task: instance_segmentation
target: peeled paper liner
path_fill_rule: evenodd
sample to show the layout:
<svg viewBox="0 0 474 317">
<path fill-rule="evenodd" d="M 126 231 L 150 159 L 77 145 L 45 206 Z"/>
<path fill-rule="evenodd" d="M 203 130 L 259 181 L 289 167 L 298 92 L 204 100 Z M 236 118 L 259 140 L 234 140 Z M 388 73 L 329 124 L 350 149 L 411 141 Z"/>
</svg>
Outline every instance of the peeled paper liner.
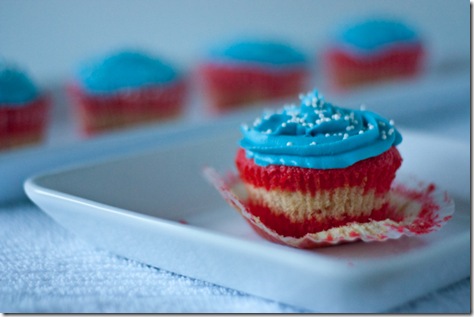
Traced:
<svg viewBox="0 0 474 317">
<path fill-rule="evenodd" d="M 447 192 L 438 188 L 435 184 L 419 180 L 415 176 L 402 174 L 397 176 L 391 187 L 389 201 L 390 207 L 394 208 L 403 215 L 402 220 L 398 222 L 388 219 L 381 221 L 372 221 L 364 223 L 351 222 L 346 225 L 329 229 L 324 231 L 309 233 L 302 237 L 298 238 L 280 235 L 263 224 L 260 219 L 249 212 L 246 207 L 246 191 L 242 182 L 235 173 L 229 172 L 223 176 L 210 166 L 203 169 L 204 176 L 219 192 L 226 201 L 239 212 L 258 234 L 270 241 L 294 247 L 307 249 L 361 240 L 365 242 L 376 241 L 384 241 L 390 239 L 398 239 L 403 236 L 415 236 L 432 232 L 438 230 L 451 218 L 454 211 L 454 202 Z"/>
</svg>

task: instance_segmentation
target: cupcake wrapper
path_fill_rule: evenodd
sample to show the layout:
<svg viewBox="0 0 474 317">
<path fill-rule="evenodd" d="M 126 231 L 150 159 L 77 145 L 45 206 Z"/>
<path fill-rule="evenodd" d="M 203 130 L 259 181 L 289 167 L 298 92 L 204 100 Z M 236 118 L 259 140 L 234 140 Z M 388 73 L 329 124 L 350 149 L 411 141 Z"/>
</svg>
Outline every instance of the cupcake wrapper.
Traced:
<svg viewBox="0 0 474 317">
<path fill-rule="evenodd" d="M 281 235 L 264 225 L 259 218 L 251 214 L 248 209 L 248 198 L 242 182 L 236 174 L 230 172 L 224 177 L 211 167 L 206 167 L 203 171 L 204 176 L 219 192 L 228 203 L 239 212 L 258 234 L 269 241 L 293 247 L 306 249 L 352 242 L 360 240 L 365 242 L 380 241 L 391 239 L 398 239 L 403 236 L 415 236 L 433 232 L 441 228 L 445 223 L 451 219 L 454 212 L 454 202 L 447 192 L 438 188 L 435 184 L 418 180 L 414 175 L 398 175 L 389 192 L 389 207 L 402 216 L 399 221 L 387 219 L 377 221 L 373 220 L 363 223 L 355 222 L 321 231 L 308 233 L 300 238 Z"/>
<path fill-rule="evenodd" d="M 0 105 L 0 149 L 7 149 L 38 143 L 45 137 L 48 120 L 50 104 L 50 96 L 45 95 L 25 105 L 17 106 Z"/>
<path fill-rule="evenodd" d="M 214 64 L 210 63 L 202 66 L 199 71 L 201 77 L 206 91 L 210 101 L 210 111 L 219 113 L 257 102 L 288 97 L 297 94 L 305 88 L 308 73 L 303 67 L 296 67 L 274 70 L 261 67 L 253 67 L 238 65 L 232 65 Z"/>
<path fill-rule="evenodd" d="M 342 48 L 334 48 L 327 51 L 324 57 L 325 62 L 326 72 L 331 80 L 334 87 L 340 89 L 346 88 L 382 80 L 407 77 L 412 77 L 419 73 L 424 52 L 421 45 L 396 45 L 398 46 L 373 54 L 361 55 Z"/>
<path fill-rule="evenodd" d="M 140 124 L 174 118 L 180 115 L 183 110 L 186 93 L 186 84 L 183 80 L 169 85 L 143 89 L 123 91 L 110 95 L 92 95 L 88 94 L 75 84 L 68 85 L 68 92 L 73 102 L 75 111 L 80 125 L 81 131 L 87 136 L 125 127 L 134 126 Z"/>
</svg>

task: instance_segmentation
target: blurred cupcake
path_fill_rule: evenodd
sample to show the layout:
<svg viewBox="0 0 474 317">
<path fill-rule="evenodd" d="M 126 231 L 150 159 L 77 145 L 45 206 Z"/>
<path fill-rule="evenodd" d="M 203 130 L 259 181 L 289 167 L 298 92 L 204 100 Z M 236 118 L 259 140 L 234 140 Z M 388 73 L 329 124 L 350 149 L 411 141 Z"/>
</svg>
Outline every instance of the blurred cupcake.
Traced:
<svg viewBox="0 0 474 317">
<path fill-rule="evenodd" d="M 328 79 L 335 89 L 343 89 L 391 79 L 412 77 L 419 73 L 424 57 L 424 47 L 419 35 L 409 26 L 399 21 L 378 19 L 368 19 L 342 28 L 328 48 L 323 59 Z"/>
<path fill-rule="evenodd" d="M 0 150 L 4 150 L 41 143 L 45 136 L 48 121 L 49 109 L 49 97 L 44 93 L 42 93 L 28 75 L 22 70 L 13 65 L 0 61 Z"/>
<path fill-rule="evenodd" d="M 215 48 L 202 63 L 199 71 L 205 93 L 207 95 L 211 112 L 223 112 L 254 103 L 292 96 L 304 88 L 309 75 L 307 58 L 299 51 L 285 43 L 269 41 L 250 40 L 235 41 L 230 44 Z"/>
<path fill-rule="evenodd" d="M 68 86 L 68 90 L 73 102 L 82 132 L 87 135 L 92 135 L 112 130 L 153 122 L 175 118 L 181 115 L 184 107 L 186 92 L 186 84 L 183 76 L 174 67 L 155 57 L 140 51 L 132 50 L 121 50 L 112 54 L 89 60 L 81 64 L 77 71 L 73 80 Z"/>
<path fill-rule="evenodd" d="M 279 111 L 265 114 L 257 118 L 252 126 L 242 126 L 243 137 L 236 158 L 236 164 L 240 177 L 248 193 L 247 209 L 259 222 L 279 235 L 297 238 L 353 223 L 364 223 L 388 219 L 399 221 L 401 216 L 389 208 L 389 191 L 397 170 L 402 163 L 402 159 L 396 147 L 402 140 L 400 133 L 395 129 L 392 122 L 370 111 L 352 110 L 336 106 L 326 101 L 316 90 L 301 97 L 300 105 L 289 105 Z"/>
</svg>

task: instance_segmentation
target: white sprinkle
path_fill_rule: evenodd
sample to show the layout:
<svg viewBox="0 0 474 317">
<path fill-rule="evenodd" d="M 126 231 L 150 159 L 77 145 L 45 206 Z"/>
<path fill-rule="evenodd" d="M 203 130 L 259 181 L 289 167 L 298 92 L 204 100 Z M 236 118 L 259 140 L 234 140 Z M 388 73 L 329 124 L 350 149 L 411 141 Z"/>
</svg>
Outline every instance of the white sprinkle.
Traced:
<svg viewBox="0 0 474 317">
<path fill-rule="evenodd" d="M 294 144 L 291 142 L 287 142 L 286 146 L 291 146 Z"/>
<path fill-rule="evenodd" d="M 347 139 L 349 136 L 346 132 L 343 137 L 343 139 Z"/>
<path fill-rule="evenodd" d="M 361 134 L 365 132 L 363 130 L 358 130 L 360 131 L 357 133 Z"/>
<path fill-rule="evenodd" d="M 354 129 L 355 127 L 352 125 L 350 125 L 346 127 L 346 131 L 350 131 Z"/>
<path fill-rule="evenodd" d="M 316 145 L 316 141 L 315 143 L 314 141 L 309 144 L 312 146 Z"/>
<path fill-rule="evenodd" d="M 335 120 L 339 120 L 341 118 L 340 114 L 337 113 L 333 115 L 332 114 L 332 118 Z"/>
<path fill-rule="evenodd" d="M 384 141 L 386 138 L 387 138 L 385 134 L 382 134 L 381 137 Z"/>
<path fill-rule="evenodd" d="M 395 124 L 394 120 L 389 120 L 389 124 L 393 126 L 394 124 L 395 126 Z"/>
<path fill-rule="evenodd" d="M 346 115 L 344 116 L 344 120 L 346 120 L 346 121 L 350 119 L 350 116 Z"/>
<path fill-rule="evenodd" d="M 286 127 L 287 125 L 284 121 L 281 125 L 282 127 Z"/>
<path fill-rule="evenodd" d="M 392 128 L 388 130 L 388 135 L 392 135 L 394 133 L 394 129 Z"/>
<path fill-rule="evenodd" d="M 265 132 L 265 133 L 269 134 L 273 131 L 271 129 L 267 129 Z"/>
<path fill-rule="evenodd" d="M 331 134 L 327 133 L 326 132 L 325 137 L 329 137 L 330 135 Z"/>
</svg>

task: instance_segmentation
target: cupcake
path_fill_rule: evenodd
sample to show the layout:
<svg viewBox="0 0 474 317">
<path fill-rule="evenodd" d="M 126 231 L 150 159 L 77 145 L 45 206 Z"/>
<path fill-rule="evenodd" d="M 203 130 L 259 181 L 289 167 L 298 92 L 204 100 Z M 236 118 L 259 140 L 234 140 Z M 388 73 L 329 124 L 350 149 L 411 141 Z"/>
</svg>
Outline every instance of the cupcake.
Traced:
<svg viewBox="0 0 474 317">
<path fill-rule="evenodd" d="M 73 103 L 81 130 L 85 135 L 92 135 L 104 132 L 151 122 L 176 118 L 182 114 L 185 100 L 186 86 L 184 78 L 174 67 L 155 57 L 140 51 L 130 50 L 121 50 L 108 55 L 89 60 L 81 64 L 75 73 L 75 77 L 67 87 Z"/>
<path fill-rule="evenodd" d="M 373 112 L 362 110 L 352 110 L 336 106 L 326 101 L 316 90 L 300 97 L 301 101 L 299 105 L 287 105 L 281 111 L 267 113 L 256 119 L 252 126 L 243 126 L 241 130 L 243 135 L 235 160 L 240 180 L 244 184 L 247 194 L 246 209 L 266 227 L 281 236 L 299 238 L 311 233 L 315 233 L 356 222 L 363 223 L 388 219 L 399 221 L 401 216 L 389 207 L 389 191 L 402 159 L 396 147 L 402 139 L 392 122 Z"/>
<path fill-rule="evenodd" d="M 345 89 L 386 80 L 412 77 L 419 73 L 424 59 L 424 48 L 420 37 L 413 28 L 399 21 L 393 20 L 371 19 L 345 26 L 335 37 L 334 41 L 330 44 L 323 58 L 327 76 L 330 80 L 333 87 L 337 89 Z"/>
<path fill-rule="evenodd" d="M 217 113 L 221 113 L 255 103 L 293 96 L 304 88 L 309 75 L 307 58 L 301 52 L 287 44 L 274 41 L 262 41 L 249 39 L 234 42 L 213 49 L 207 57 L 201 64 L 199 72 L 204 91 L 209 103 L 209 111 Z"/>
<path fill-rule="evenodd" d="M 49 112 L 49 99 L 45 93 L 42 93 L 29 76 L 22 70 L 14 66 L 0 61 L 0 150 L 5 150 L 41 143 L 45 138 Z"/>
</svg>

